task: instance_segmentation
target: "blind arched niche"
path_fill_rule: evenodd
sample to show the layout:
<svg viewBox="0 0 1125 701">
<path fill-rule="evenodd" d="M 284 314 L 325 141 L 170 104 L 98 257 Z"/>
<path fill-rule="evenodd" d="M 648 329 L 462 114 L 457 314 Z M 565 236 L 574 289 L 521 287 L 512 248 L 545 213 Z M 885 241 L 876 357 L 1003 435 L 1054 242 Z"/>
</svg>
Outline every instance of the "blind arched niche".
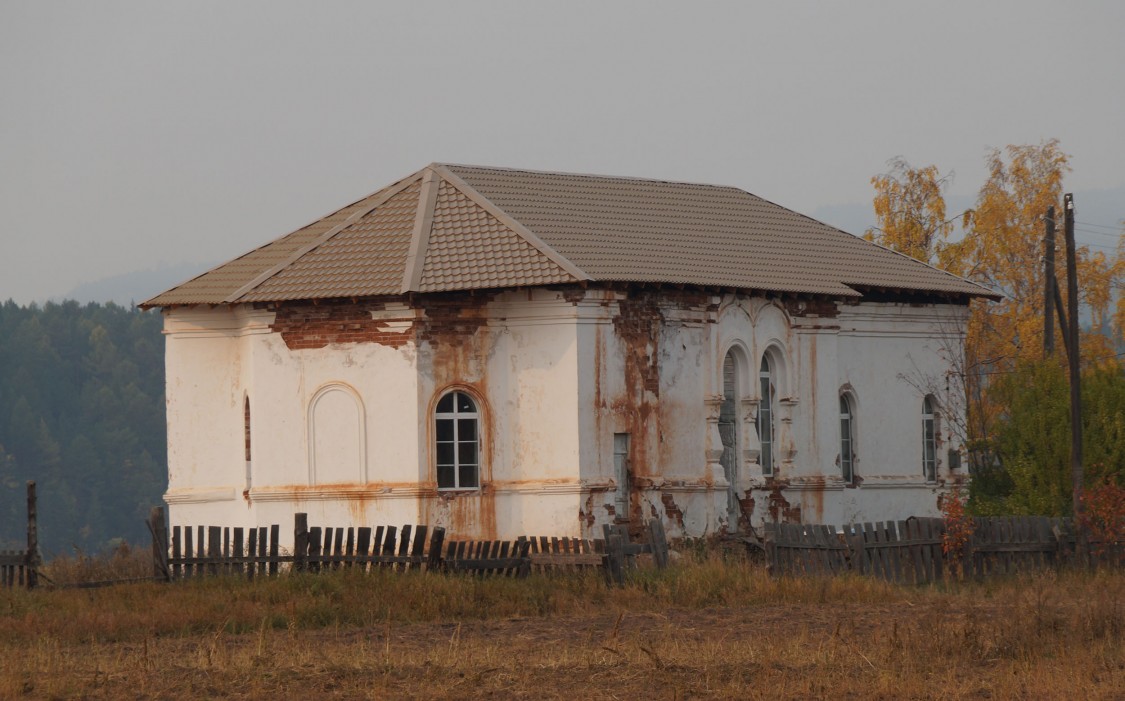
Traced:
<svg viewBox="0 0 1125 701">
<path fill-rule="evenodd" d="M 309 429 L 309 484 L 326 484 L 356 482 L 366 482 L 365 425 L 363 404 L 357 393 L 350 387 L 340 384 L 332 384 L 320 388 L 310 401 L 308 415 Z"/>
</svg>

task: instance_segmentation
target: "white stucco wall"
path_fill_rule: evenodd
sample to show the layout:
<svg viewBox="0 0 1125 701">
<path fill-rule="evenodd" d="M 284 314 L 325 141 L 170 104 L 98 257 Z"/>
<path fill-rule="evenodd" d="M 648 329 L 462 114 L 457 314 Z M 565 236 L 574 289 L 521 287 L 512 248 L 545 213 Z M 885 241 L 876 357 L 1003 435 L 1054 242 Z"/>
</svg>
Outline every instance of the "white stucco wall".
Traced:
<svg viewBox="0 0 1125 701">
<path fill-rule="evenodd" d="M 965 306 L 870 303 L 804 307 L 754 297 L 691 292 L 537 289 L 387 306 L 368 315 L 384 340 L 330 342 L 317 347 L 290 346 L 275 328 L 275 312 L 242 306 L 166 310 L 169 501 L 173 525 L 257 526 L 278 523 L 288 539 L 294 511 L 307 512 L 312 526 L 442 524 L 453 536 L 494 538 L 521 535 L 599 535 L 603 523 L 662 517 L 673 535 L 704 536 L 776 519 L 837 523 L 937 514 L 937 495 L 951 477 L 944 456 L 960 446 L 947 430 L 940 440 L 938 482 L 926 483 L 921 466 L 922 387 L 943 384 L 965 323 Z M 439 493 L 433 466 L 433 410 L 439 396 L 453 388 L 470 393 L 482 411 L 482 489 Z M 733 347 L 740 358 L 735 512 L 728 511 L 729 486 L 718 460 L 723 451 L 717 427 L 723 356 Z M 758 367 L 765 352 L 771 353 L 779 378 L 777 469 L 765 478 L 758 462 Z M 856 482 L 845 485 L 839 467 L 839 392 L 845 386 L 856 397 Z M 631 435 L 629 514 L 615 508 L 614 433 Z M 243 403 L 248 396 L 251 409 L 252 459 L 248 473 L 244 454 Z"/>
</svg>

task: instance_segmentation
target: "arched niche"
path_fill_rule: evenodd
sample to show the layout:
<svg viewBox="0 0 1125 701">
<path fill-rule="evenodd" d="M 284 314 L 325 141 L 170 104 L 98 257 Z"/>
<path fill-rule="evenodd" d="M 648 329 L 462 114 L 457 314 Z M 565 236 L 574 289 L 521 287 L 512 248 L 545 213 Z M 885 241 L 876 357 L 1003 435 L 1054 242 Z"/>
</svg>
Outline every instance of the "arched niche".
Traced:
<svg viewBox="0 0 1125 701">
<path fill-rule="evenodd" d="M 308 415 L 309 459 L 309 484 L 362 483 L 367 482 L 366 463 L 365 412 L 362 400 L 352 387 L 341 384 L 330 384 L 322 387 L 315 393 L 309 404 Z"/>
</svg>

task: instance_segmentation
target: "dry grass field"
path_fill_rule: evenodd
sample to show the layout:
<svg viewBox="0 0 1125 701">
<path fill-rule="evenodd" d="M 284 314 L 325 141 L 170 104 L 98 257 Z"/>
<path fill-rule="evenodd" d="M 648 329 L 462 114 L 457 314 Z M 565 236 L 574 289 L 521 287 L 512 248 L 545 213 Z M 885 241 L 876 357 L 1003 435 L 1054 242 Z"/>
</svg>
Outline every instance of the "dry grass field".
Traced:
<svg viewBox="0 0 1125 701">
<path fill-rule="evenodd" d="M 771 579 L 759 565 L 713 555 L 685 559 L 667 571 L 639 571 L 623 589 L 608 589 L 597 576 L 564 575 L 517 580 L 348 571 L 247 582 L 223 577 L 168 585 L 146 583 L 85 590 L 0 590 L 0 698 L 160 699 L 164 698 L 671 699 L 769 698 L 774 699 L 1125 699 L 1125 574 L 1053 573 L 941 587 L 900 587 L 866 579 Z M 81 568 L 66 561 L 55 564 L 52 579 L 63 582 Z"/>
</svg>

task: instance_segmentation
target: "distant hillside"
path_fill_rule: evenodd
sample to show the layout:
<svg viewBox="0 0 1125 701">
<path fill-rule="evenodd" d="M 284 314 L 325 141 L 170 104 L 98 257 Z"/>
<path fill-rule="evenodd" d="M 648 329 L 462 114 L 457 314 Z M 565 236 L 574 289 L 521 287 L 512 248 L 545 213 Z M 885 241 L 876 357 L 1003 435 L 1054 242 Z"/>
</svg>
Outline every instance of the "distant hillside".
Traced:
<svg viewBox="0 0 1125 701">
<path fill-rule="evenodd" d="M 159 505 L 166 486 L 166 441 L 162 320 L 159 312 L 141 312 L 113 304 L 52 303 L 22 307 L 10 301 L 0 305 L 0 547 L 25 541 L 25 482 L 30 479 L 38 481 L 40 542 L 45 554 L 52 555 L 77 547 L 87 552 L 99 550 L 119 538 L 142 544 L 149 538 L 143 521 L 152 505 Z"/>
<path fill-rule="evenodd" d="M 81 303 L 103 303 L 112 302 L 127 308 L 146 300 L 213 267 L 215 263 L 183 263 L 172 265 L 162 266 L 155 269 L 129 272 L 78 285 L 67 293 L 63 298 Z"/>
</svg>

